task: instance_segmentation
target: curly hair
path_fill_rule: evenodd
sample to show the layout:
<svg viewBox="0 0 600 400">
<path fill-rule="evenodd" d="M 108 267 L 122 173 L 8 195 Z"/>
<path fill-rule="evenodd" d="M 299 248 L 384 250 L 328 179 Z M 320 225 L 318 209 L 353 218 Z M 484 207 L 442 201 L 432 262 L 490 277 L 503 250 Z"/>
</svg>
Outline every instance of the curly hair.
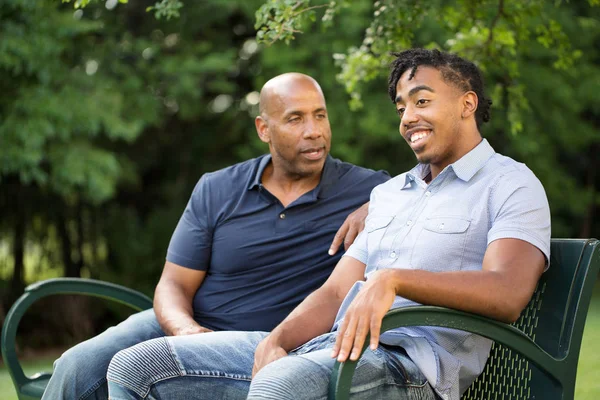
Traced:
<svg viewBox="0 0 600 400">
<path fill-rule="evenodd" d="M 476 122 L 478 129 L 484 123 L 490 121 L 490 109 L 492 101 L 484 96 L 484 84 L 479 70 L 476 65 L 454 54 L 442 52 L 438 50 L 428 50 L 420 48 L 391 53 L 397 57 L 392 63 L 390 75 L 388 81 L 388 92 L 392 102 L 395 102 L 397 84 L 401 76 L 408 70 L 410 70 L 409 80 L 413 78 L 416 72 L 418 66 L 429 66 L 437 69 L 441 72 L 442 76 L 445 81 L 453 84 L 462 90 L 475 92 L 479 100 L 478 106 L 475 114 Z"/>
</svg>

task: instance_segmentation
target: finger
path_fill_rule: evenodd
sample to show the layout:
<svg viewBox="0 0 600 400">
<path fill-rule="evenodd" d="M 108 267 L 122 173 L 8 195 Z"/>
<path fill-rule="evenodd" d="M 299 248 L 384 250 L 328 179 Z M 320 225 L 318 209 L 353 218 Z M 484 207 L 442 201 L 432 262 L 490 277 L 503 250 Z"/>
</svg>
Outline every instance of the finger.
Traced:
<svg viewBox="0 0 600 400">
<path fill-rule="evenodd" d="M 342 323 L 338 329 L 338 333 L 337 334 L 335 343 L 331 353 L 331 358 L 336 358 L 339 352 L 343 338 L 344 332 L 346 331 L 348 324 L 349 318 L 345 318 Z"/>
<path fill-rule="evenodd" d="M 352 225 L 348 230 L 344 239 L 344 246 L 345 250 L 349 250 L 348 249 L 352 244 L 356 238 L 358 234 L 358 230 L 356 229 L 355 225 Z"/>
<path fill-rule="evenodd" d="M 356 329 L 358 321 L 354 317 L 350 322 L 348 328 L 344 333 L 339 353 L 337 359 L 339 362 L 343 362 L 347 360 L 351 350 L 355 337 Z"/>
<path fill-rule="evenodd" d="M 345 237 L 350 225 L 347 219 L 346 220 L 339 229 L 335 235 L 329 250 L 327 254 L 332 255 L 336 254 Z"/>
<path fill-rule="evenodd" d="M 381 329 L 382 319 L 376 316 L 371 317 L 370 328 L 370 349 L 373 350 L 377 349 L 379 342 L 380 335 Z"/>
<path fill-rule="evenodd" d="M 353 345 L 352 350 L 350 357 L 351 360 L 356 361 L 360 357 L 362 349 L 364 343 L 370 327 L 369 322 L 364 318 L 360 318 L 359 322 L 357 325 L 356 332 Z"/>
</svg>

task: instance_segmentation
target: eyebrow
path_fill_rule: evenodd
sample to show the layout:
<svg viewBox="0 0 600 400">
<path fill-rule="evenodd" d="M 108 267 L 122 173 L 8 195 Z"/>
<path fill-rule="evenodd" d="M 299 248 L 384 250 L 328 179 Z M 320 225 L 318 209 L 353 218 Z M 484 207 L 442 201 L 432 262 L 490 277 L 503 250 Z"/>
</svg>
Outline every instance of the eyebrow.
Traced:
<svg viewBox="0 0 600 400">
<path fill-rule="evenodd" d="M 298 110 L 290 110 L 283 115 L 283 118 L 285 118 L 291 115 L 304 115 L 305 113 L 304 111 Z M 327 112 L 326 108 L 324 107 L 319 107 L 319 108 L 309 113 L 313 114 L 311 113 Z"/>
<path fill-rule="evenodd" d="M 423 90 L 429 91 L 435 94 L 435 90 L 434 90 L 430 87 L 426 85 L 420 85 L 411 89 L 408 94 L 408 97 L 411 97 L 416 93 Z M 398 94 L 395 99 L 395 103 L 397 103 L 402 101 L 402 97 Z"/>
</svg>

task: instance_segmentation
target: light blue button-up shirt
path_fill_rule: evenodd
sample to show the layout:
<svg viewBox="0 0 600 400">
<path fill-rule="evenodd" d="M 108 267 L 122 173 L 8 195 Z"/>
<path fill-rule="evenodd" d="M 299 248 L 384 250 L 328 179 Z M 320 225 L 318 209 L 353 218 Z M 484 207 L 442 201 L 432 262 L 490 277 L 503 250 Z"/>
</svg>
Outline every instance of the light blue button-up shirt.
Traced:
<svg viewBox="0 0 600 400">
<path fill-rule="evenodd" d="M 504 238 L 516 238 L 529 242 L 541 250 L 548 261 L 550 249 L 550 212 L 545 192 L 540 182 L 525 165 L 495 152 L 486 139 L 460 159 L 447 167 L 428 184 L 422 179 L 430 173 L 429 165 L 419 164 L 410 171 L 376 187 L 371 194 L 371 201 L 365 229 L 345 254 L 367 265 L 364 278 L 381 268 L 416 269 L 431 271 L 458 271 L 481 270 L 485 251 L 490 242 Z M 385 344 L 402 346 L 424 374 L 439 395 L 448 400 L 457 400 L 484 368 L 492 342 L 487 339 L 467 332 L 437 327 L 403 327 L 384 333 L 379 340 Z M 348 306 L 365 282 L 357 282 L 347 295 L 336 318 L 335 330 L 343 317 Z M 413 301 L 397 295 L 392 308 L 419 305 Z"/>
</svg>

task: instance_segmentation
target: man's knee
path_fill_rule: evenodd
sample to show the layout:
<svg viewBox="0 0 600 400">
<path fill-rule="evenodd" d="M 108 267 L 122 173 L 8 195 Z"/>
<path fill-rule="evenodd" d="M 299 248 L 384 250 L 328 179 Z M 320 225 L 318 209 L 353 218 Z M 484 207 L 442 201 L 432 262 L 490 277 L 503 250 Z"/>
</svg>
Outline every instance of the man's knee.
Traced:
<svg viewBox="0 0 600 400">
<path fill-rule="evenodd" d="M 171 353 L 166 338 L 157 338 L 120 351 L 112 358 L 108 367 L 107 378 L 110 387 L 118 386 L 126 388 L 131 391 L 142 397 L 147 395 L 152 385 L 161 380 L 181 375 L 180 370 Z"/>
<path fill-rule="evenodd" d="M 299 356 L 288 356 L 267 365 L 254 377 L 251 383 L 248 399 L 271 399 L 275 400 L 294 399 L 321 399 L 326 397 L 330 374 L 329 369 L 314 362 Z"/>
</svg>

